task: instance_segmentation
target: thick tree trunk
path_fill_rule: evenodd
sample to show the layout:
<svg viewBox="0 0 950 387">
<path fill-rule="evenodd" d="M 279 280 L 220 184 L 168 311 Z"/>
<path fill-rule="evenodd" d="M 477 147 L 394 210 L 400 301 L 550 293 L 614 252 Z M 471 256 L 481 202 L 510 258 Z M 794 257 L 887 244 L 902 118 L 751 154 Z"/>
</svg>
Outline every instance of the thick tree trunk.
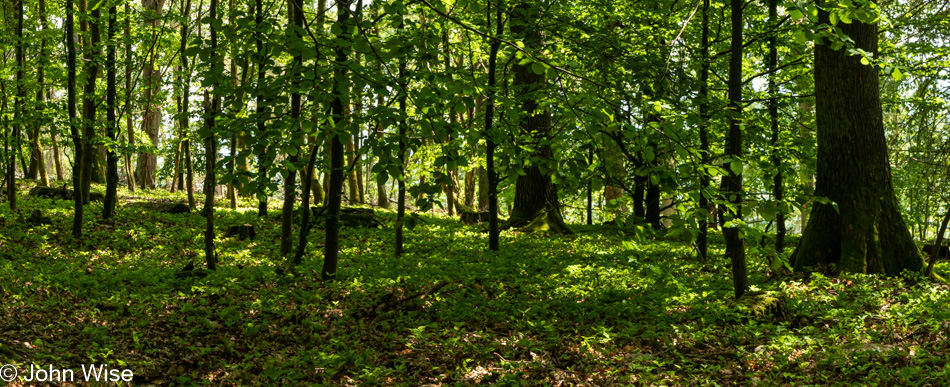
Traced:
<svg viewBox="0 0 950 387">
<path fill-rule="evenodd" d="M 836 264 L 838 269 L 849 272 L 897 275 L 903 270 L 917 271 L 923 267 L 923 260 L 900 213 L 900 207 L 893 188 L 883 123 L 878 72 L 875 66 L 860 64 L 861 56 L 848 54 L 845 50 L 832 50 L 827 43 L 815 48 L 815 91 L 818 146 L 816 196 L 827 198 L 837 204 L 837 210 L 829 204 L 815 204 L 800 243 L 793 255 L 795 269 L 821 264 Z M 878 49 L 878 29 L 876 24 L 866 24 L 855 20 L 849 24 L 839 23 L 838 28 L 854 41 L 855 47 L 876 56 Z M 819 10 L 819 23 L 829 23 L 829 13 Z"/>
<path fill-rule="evenodd" d="M 562 218 L 557 189 L 552 182 L 550 171 L 543 172 L 537 164 L 531 164 L 524 167 L 525 174 L 517 177 L 513 210 L 505 227 L 509 228 L 513 227 L 558 233 L 572 233 Z M 513 65 L 514 76 L 513 85 L 519 94 L 525 116 L 521 123 L 522 132 L 531 135 L 534 140 L 540 143 L 544 143 L 550 140 L 552 123 L 550 113 L 541 107 L 538 101 L 545 88 L 546 81 L 543 74 L 536 74 L 529 65 Z M 541 31 L 536 23 L 542 17 L 539 5 L 534 3 L 519 2 L 514 8 L 510 28 L 512 35 L 522 38 L 527 48 L 540 51 L 543 44 Z M 553 151 L 550 145 L 545 144 L 538 147 L 535 156 L 544 161 L 550 161 L 554 159 Z"/>
</svg>

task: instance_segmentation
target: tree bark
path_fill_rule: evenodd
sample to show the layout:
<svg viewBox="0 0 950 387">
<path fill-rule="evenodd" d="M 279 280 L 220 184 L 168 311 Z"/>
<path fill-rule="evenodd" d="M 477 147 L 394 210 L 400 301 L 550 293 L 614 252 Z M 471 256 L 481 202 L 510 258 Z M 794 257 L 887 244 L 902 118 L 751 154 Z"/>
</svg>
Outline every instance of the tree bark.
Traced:
<svg viewBox="0 0 950 387">
<path fill-rule="evenodd" d="M 709 85 L 710 60 L 709 55 L 709 16 L 710 0 L 703 0 L 702 16 L 701 59 L 699 94 L 698 96 L 700 121 L 699 126 L 701 164 L 700 171 L 699 214 L 698 218 L 699 233 L 696 240 L 698 258 L 700 262 L 704 263 L 708 262 L 708 233 L 710 214 L 708 209 L 710 208 L 706 191 L 712 181 L 706 166 L 710 164 L 710 151 L 708 123 L 710 117 L 709 110 L 709 95 L 708 91 Z"/>
<path fill-rule="evenodd" d="M 493 130 L 496 87 L 497 58 L 500 47 L 500 41 L 496 39 L 489 39 L 490 48 L 489 53 L 488 79 L 485 117 L 484 134 L 486 141 L 486 160 L 485 177 L 479 180 L 487 180 L 486 191 L 487 208 L 489 212 L 489 250 L 496 251 L 500 250 L 500 232 L 498 218 L 498 204 L 497 195 L 498 175 L 495 169 L 494 158 L 496 147 Z M 503 1 L 499 1 L 495 8 L 495 38 L 501 38 L 504 30 L 503 17 Z M 491 30 L 492 23 L 491 6 L 492 0 L 486 0 L 487 30 Z"/>
<path fill-rule="evenodd" d="M 329 191 L 326 210 L 324 259 L 322 271 L 322 280 L 331 281 L 336 278 L 339 254 L 339 222 L 342 200 L 342 188 L 344 176 L 344 141 L 346 134 L 345 104 L 347 103 L 349 90 L 349 83 L 345 66 L 337 66 L 334 70 L 334 98 L 332 104 L 333 127 L 331 131 L 331 165 Z M 337 37 L 347 46 L 339 45 L 335 49 L 336 63 L 343 64 L 348 60 L 347 49 L 350 39 L 351 24 L 349 10 L 350 0 L 337 0 L 337 24 L 343 27 L 341 33 Z"/>
<path fill-rule="evenodd" d="M 214 82 L 212 86 L 209 106 L 205 106 L 205 126 L 207 131 L 205 139 L 206 172 L 204 185 L 205 197 L 203 212 L 206 219 L 206 226 L 204 236 L 204 248 L 206 265 L 209 270 L 216 270 L 217 262 L 214 238 L 214 203 L 216 179 L 215 169 L 218 155 L 217 148 L 217 141 L 215 133 L 216 127 L 216 118 L 220 110 L 220 97 L 218 93 L 218 83 Z M 211 0 L 209 13 L 210 23 L 210 47 L 212 51 L 209 63 L 209 73 L 213 77 L 219 78 L 219 74 L 215 74 L 216 67 L 220 66 L 221 57 L 217 52 L 217 30 L 214 22 L 218 22 L 217 11 L 218 0 Z M 209 96 L 206 91 L 205 97 Z"/>
<path fill-rule="evenodd" d="M 130 2 L 126 0 L 125 7 L 124 39 L 128 42 L 125 47 L 125 59 L 126 63 L 125 72 L 125 88 L 126 106 L 132 107 L 132 65 L 133 67 L 132 56 L 131 23 L 131 9 Z M 136 188 L 135 175 L 132 160 L 131 149 L 124 152 L 125 173 L 127 180 L 127 188 L 133 193 Z M 126 116 L 127 147 L 130 149 L 135 146 L 134 130 L 131 109 L 127 109 Z M 194 209 L 194 204 L 191 200 L 191 208 Z"/>
<path fill-rule="evenodd" d="M 13 131 L 13 144 L 16 149 L 21 149 L 20 142 L 20 135 L 25 107 L 26 97 L 26 90 L 24 69 L 25 67 L 25 51 L 24 46 L 26 45 L 23 33 L 24 10 L 23 3 L 26 0 L 16 0 L 16 34 L 18 38 L 15 47 L 15 53 L 17 65 L 16 76 L 17 94 L 14 106 L 15 112 Z M 8 168 L 9 178 L 8 193 L 8 199 L 11 210 L 17 210 L 16 195 L 15 172 L 15 154 L 18 152 L 11 152 L 11 158 Z"/>
<path fill-rule="evenodd" d="M 148 57 L 143 70 L 142 78 L 146 83 L 146 107 L 143 119 L 143 129 L 149 137 L 153 147 L 158 147 L 160 134 L 161 120 L 161 109 L 160 102 L 157 97 L 161 88 L 161 75 L 159 70 L 155 68 L 156 57 L 158 52 L 151 43 L 147 43 L 151 49 L 149 50 Z M 142 152 L 139 156 L 137 171 L 140 177 L 139 184 L 141 189 L 155 189 L 154 175 L 157 165 L 157 156 L 153 153 Z M 155 13 L 148 15 L 147 23 L 155 30 L 159 27 L 160 20 L 159 16 L 163 8 L 164 0 L 142 0 L 143 9 L 148 13 Z"/>
<path fill-rule="evenodd" d="M 118 133 L 116 110 L 117 93 L 116 88 L 116 56 L 115 25 L 117 18 L 117 8 L 114 2 L 109 11 L 107 38 L 108 43 L 106 64 L 107 72 L 107 93 L 106 97 L 107 115 L 106 131 L 111 143 L 107 148 L 106 192 L 103 206 L 102 219 L 109 219 L 114 215 L 117 198 L 118 172 L 118 159 L 114 145 L 117 139 Z"/>
<path fill-rule="evenodd" d="M 74 161 L 72 169 L 72 177 L 74 208 L 74 214 L 72 228 L 72 236 L 77 240 L 82 238 L 83 204 L 81 188 L 82 161 L 84 144 L 78 128 L 76 106 L 76 52 L 75 48 L 74 17 L 73 0 L 66 0 L 66 19 L 65 24 L 67 55 L 66 69 L 67 73 L 67 107 L 70 131 L 74 147 Z"/>
<path fill-rule="evenodd" d="M 82 163 L 81 194 L 84 204 L 89 204 L 89 193 L 92 181 L 97 180 L 94 175 L 97 169 L 93 167 L 97 164 L 98 159 L 94 144 L 96 136 L 95 125 L 97 109 L 96 92 L 96 82 L 100 68 L 98 58 L 101 54 L 99 49 L 101 37 L 99 25 L 100 21 L 100 9 L 96 7 L 90 11 L 83 10 L 86 8 L 85 0 L 80 0 L 80 12 L 89 13 L 88 22 L 80 22 L 81 28 L 88 23 L 86 30 L 91 35 L 90 39 L 82 38 L 90 43 L 84 50 L 84 59 L 86 63 L 86 72 L 83 102 L 83 126 L 84 146 Z"/>
<path fill-rule="evenodd" d="M 782 166 L 782 159 L 778 150 L 780 137 L 778 117 L 778 89 L 776 84 L 777 50 L 776 44 L 777 32 L 773 32 L 769 38 L 768 70 L 769 74 L 768 86 L 769 94 L 768 106 L 771 132 L 771 160 L 774 171 L 772 188 L 773 200 L 780 206 L 775 219 L 776 227 L 775 250 L 780 253 L 784 251 L 784 243 L 786 231 L 785 216 L 783 211 L 784 189 Z M 778 21 L 777 10 L 777 0 L 769 0 L 769 19 L 771 24 L 777 25 Z"/>
<path fill-rule="evenodd" d="M 47 21 L 45 0 L 38 0 L 38 12 L 40 20 L 42 38 L 40 44 L 40 52 L 37 65 L 37 80 L 38 86 L 36 94 L 36 100 L 39 110 L 43 112 L 46 108 L 46 93 L 48 88 L 45 83 L 45 71 L 48 61 L 47 39 L 45 34 L 48 25 Z M 41 141 L 42 135 L 42 124 L 36 123 L 30 137 L 32 150 L 31 155 L 31 175 L 35 165 L 37 173 L 40 179 L 40 185 L 45 186 L 49 186 L 49 179 Z M 32 178 L 37 178 L 34 173 Z"/>
<path fill-rule="evenodd" d="M 288 156 L 288 161 L 295 167 L 286 169 L 284 176 L 284 196 L 282 205 L 280 254 L 286 256 L 292 252 L 293 243 L 292 239 L 293 229 L 293 208 L 296 203 L 296 184 L 297 174 L 296 169 L 299 159 L 299 146 L 298 145 L 296 151 Z M 291 134 L 292 138 L 300 135 L 301 95 L 296 88 L 291 93 Z M 288 24 L 292 26 L 303 27 L 300 0 L 288 0 Z M 302 55 L 299 49 L 294 49 L 292 53 L 293 59 L 290 67 L 291 77 L 294 83 L 299 83 L 301 79 Z M 293 33 L 294 39 L 301 41 L 302 37 L 296 27 Z M 299 24 L 297 19 L 298 15 L 300 19 Z M 309 209 L 302 209 L 308 212 Z"/>
<path fill-rule="evenodd" d="M 817 163 L 816 196 L 824 197 L 837 204 L 837 209 L 829 204 L 815 204 L 799 245 L 792 256 L 795 269 L 821 264 L 836 264 L 841 271 L 860 273 L 897 275 L 904 270 L 918 271 L 923 267 L 923 260 L 900 213 L 900 208 L 893 187 L 883 122 L 878 71 L 875 66 L 860 64 L 861 57 L 848 55 L 845 50 L 834 50 L 826 43 L 815 47 L 815 90 L 818 148 Z M 855 48 L 862 49 L 876 57 L 878 50 L 878 26 L 854 20 L 851 24 L 839 23 L 837 28 L 853 40 Z M 829 14 L 819 8 L 819 23 L 830 23 Z"/>
<path fill-rule="evenodd" d="M 725 152 L 731 163 L 741 163 L 742 151 L 742 136 L 741 127 L 743 119 L 742 108 L 742 77 L 743 33 L 742 0 L 731 0 L 731 28 L 732 32 L 728 87 L 729 91 L 729 106 L 730 122 Z M 744 243 L 738 226 L 723 228 L 723 234 L 726 244 L 726 256 L 731 260 L 735 299 L 741 297 L 746 291 L 748 287 L 748 281 Z M 742 220 L 742 173 L 731 165 L 727 166 L 728 174 L 722 179 L 722 191 L 734 207 L 730 212 L 732 219 L 737 220 Z"/>
<path fill-rule="evenodd" d="M 543 171 L 539 165 L 533 163 L 524 167 L 525 174 L 518 176 L 515 189 L 514 207 L 504 228 L 514 227 L 558 233 L 571 233 L 562 217 L 557 190 L 552 181 L 550 171 Z M 554 156 L 551 146 L 546 143 L 550 140 L 552 123 L 550 113 L 542 108 L 538 102 L 546 87 L 546 81 L 543 74 L 536 74 L 530 65 L 515 64 L 513 68 L 514 76 L 513 85 L 519 95 L 524 116 L 521 123 L 521 129 L 524 134 L 531 136 L 532 140 L 541 144 L 533 156 L 541 160 L 548 161 L 553 160 Z M 540 4 L 524 2 L 519 2 L 513 9 L 510 30 L 513 35 L 522 39 L 527 49 L 540 51 L 543 45 L 542 32 L 536 23 L 542 18 Z"/>
</svg>

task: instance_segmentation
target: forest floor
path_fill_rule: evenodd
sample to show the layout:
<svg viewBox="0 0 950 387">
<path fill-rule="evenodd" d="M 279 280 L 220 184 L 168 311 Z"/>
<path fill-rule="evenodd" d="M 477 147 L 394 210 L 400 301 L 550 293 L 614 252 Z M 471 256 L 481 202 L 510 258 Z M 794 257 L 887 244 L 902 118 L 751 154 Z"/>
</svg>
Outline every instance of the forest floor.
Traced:
<svg viewBox="0 0 950 387">
<path fill-rule="evenodd" d="M 114 221 L 100 221 L 101 202 L 89 205 L 82 240 L 71 238 L 72 201 L 29 198 L 27 181 L 17 200 L 25 215 L 39 208 L 53 223 L 29 228 L 3 202 L 0 209 L 0 363 L 14 365 L 26 377 L 30 366 L 75 370 L 75 383 L 83 384 L 82 365 L 101 364 L 134 372 L 133 385 L 656 385 L 945 384 L 949 382 L 950 287 L 909 275 L 893 278 L 858 275 L 829 276 L 806 272 L 778 279 L 769 276 L 764 252 L 750 254 L 750 278 L 756 302 L 735 302 L 720 237 L 713 236 L 713 264 L 703 267 L 689 245 L 674 238 L 604 226 L 574 226 L 576 236 L 555 236 L 504 232 L 499 253 L 487 251 L 487 235 L 481 226 L 467 226 L 444 216 L 421 214 L 419 225 L 407 232 L 406 255 L 393 258 L 392 212 L 376 211 L 391 226 L 378 229 L 343 228 L 339 280 L 330 284 L 321 281 L 323 231 L 315 229 L 304 262 L 294 274 L 274 274 L 284 260 L 277 252 L 279 228 L 275 201 L 270 217 L 258 218 L 251 205 L 232 212 L 221 202 L 215 211 L 220 269 L 204 277 L 175 275 L 190 262 L 201 267 L 204 219 L 198 214 L 167 215 L 140 203 L 148 201 L 184 201 L 183 194 L 124 192 Z M 225 226 L 254 224 L 256 240 L 220 238 Z M 950 266 L 941 262 L 936 269 L 947 279 Z"/>
</svg>

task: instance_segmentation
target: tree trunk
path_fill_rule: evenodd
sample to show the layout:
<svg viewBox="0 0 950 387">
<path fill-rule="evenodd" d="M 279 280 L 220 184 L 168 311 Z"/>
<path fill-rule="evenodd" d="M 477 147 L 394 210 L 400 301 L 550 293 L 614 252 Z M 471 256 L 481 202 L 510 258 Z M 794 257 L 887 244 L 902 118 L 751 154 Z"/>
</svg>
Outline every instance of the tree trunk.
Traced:
<svg viewBox="0 0 950 387">
<path fill-rule="evenodd" d="M 710 186 L 711 180 L 707 167 L 710 162 L 710 147 L 708 135 L 709 107 L 709 93 L 708 95 L 710 66 L 709 49 L 709 16 L 710 0 L 703 0 L 702 17 L 701 60 L 699 93 L 698 97 L 700 122 L 699 127 L 701 161 L 700 174 L 699 211 L 698 220 L 699 232 L 696 243 L 699 262 L 708 263 L 708 232 L 710 215 L 709 211 L 710 205 L 707 197 L 706 190 Z"/>
<path fill-rule="evenodd" d="M 562 218 L 557 189 L 552 182 L 550 171 L 543 171 L 537 164 L 525 165 L 524 174 L 517 177 L 515 190 L 514 207 L 505 226 L 558 233 L 572 233 Z M 545 161 L 554 160 L 552 147 L 546 143 L 550 140 L 552 123 L 550 113 L 541 107 L 537 101 L 547 85 L 543 74 L 536 74 L 529 65 L 513 65 L 514 78 L 513 85 L 518 93 L 525 116 L 521 123 L 522 132 L 530 135 L 533 139 L 541 144 L 533 156 Z M 513 35 L 522 39 L 528 49 L 541 51 L 543 42 L 541 29 L 535 25 L 542 16 L 540 6 L 535 3 L 519 2 L 513 9 L 510 30 Z"/>
<path fill-rule="evenodd" d="M 158 52 L 149 41 L 150 48 L 143 71 L 142 78 L 146 84 L 146 106 L 143 118 L 143 129 L 150 138 L 152 147 L 158 148 L 159 143 L 161 120 L 161 102 L 158 98 L 161 88 L 161 75 L 159 70 L 155 68 L 156 57 Z M 155 189 L 154 175 L 157 165 L 157 156 L 153 153 L 143 153 L 139 154 L 137 171 L 140 177 L 139 186 L 143 189 Z M 142 0 L 143 9 L 149 13 L 147 23 L 154 29 L 158 28 L 161 20 L 160 15 L 165 0 Z"/>
<path fill-rule="evenodd" d="M 45 110 L 46 106 L 46 93 L 48 88 L 45 81 L 45 71 L 48 61 L 47 39 L 45 34 L 47 29 L 47 21 L 45 0 L 38 0 L 38 12 L 40 20 L 42 38 L 40 44 L 40 51 L 37 66 L 37 81 L 38 85 L 36 95 L 37 108 L 41 111 Z M 42 124 L 36 123 L 30 137 L 32 150 L 31 155 L 31 174 L 32 174 L 34 164 L 40 179 L 40 185 L 45 186 L 49 186 L 49 180 L 41 141 L 42 135 Z"/>
<path fill-rule="evenodd" d="M 405 78 L 406 66 L 406 59 L 404 55 L 399 58 L 398 74 L 399 90 L 398 100 L 400 115 L 400 119 L 398 129 L 398 143 L 399 175 L 397 179 L 398 192 L 397 195 L 397 214 L 394 229 L 395 238 L 394 245 L 394 254 L 397 258 L 403 254 L 403 234 L 405 211 L 406 189 L 405 181 L 407 177 L 406 172 L 406 156 L 407 149 L 406 138 L 407 134 L 406 111 L 406 96 L 408 85 Z M 404 28 L 401 22 L 399 29 Z"/>
<path fill-rule="evenodd" d="M 293 154 L 289 155 L 288 160 L 294 167 L 286 170 L 284 174 L 284 197 L 282 205 L 280 255 L 287 255 L 291 253 L 293 245 L 292 237 L 293 229 L 293 208 L 296 203 L 296 182 L 297 176 L 296 169 L 299 159 L 299 148 Z M 291 135 L 295 136 L 299 135 L 301 108 L 301 96 L 299 91 L 295 89 L 291 93 L 291 120 L 292 124 Z M 300 0 L 288 0 L 288 25 L 302 27 L 302 13 L 298 12 L 301 8 Z M 302 56 L 300 48 L 292 49 L 293 60 L 289 70 L 294 83 L 299 83 L 301 78 Z M 295 27 L 293 35 L 298 42 L 303 40 Z M 296 22 L 299 15 L 300 23 Z M 302 209 L 306 212 L 310 209 Z"/>
<path fill-rule="evenodd" d="M 833 50 L 827 43 L 815 47 L 815 91 L 818 146 L 816 196 L 827 198 L 837 204 L 837 209 L 829 204 L 815 204 L 799 245 L 792 256 L 795 269 L 820 264 L 837 264 L 838 269 L 849 272 L 897 275 L 904 269 L 916 271 L 923 267 L 923 260 L 900 213 L 900 207 L 893 188 L 884 129 L 877 66 L 861 64 L 859 55 L 850 56 L 845 50 Z M 839 23 L 838 28 L 854 41 L 855 48 L 862 49 L 876 57 L 878 49 L 878 28 L 876 24 L 866 24 L 855 20 L 849 24 Z M 829 14 L 819 9 L 819 23 L 830 23 Z"/>
<path fill-rule="evenodd" d="M 125 58 L 126 62 L 125 73 L 125 88 L 126 106 L 131 108 L 132 104 L 132 68 L 133 64 L 132 59 L 131 17 L 131 10 L 130 1 L 125 1 L 125 11 L 124 38 L 127 43 L 125 47 Z M 132 160 L 131 151 L 124 152 L 125 173 L 127 180 L 127 188 L 134 193 L 136 187 L 135 176 Z M 134 130 L 131 109 L 127 109 L 125 113 L 126 117 L 127 147 L 131 148 L 135 146 Z M 194 204 L 192 200 L 190 208 L 194 209 Z"/>
<path fill-rule="evenodd" d="M 326 210 L 324 261 L 322 271 L 322 279 L 328 281 L 336 279 L 339 253 L 339 222 L 342 200 L 342 188 L 345 170 L 344 159 L 344 141 L 346 120 L 344 116 L 345 105 L 348 101 L 349 83 L 345 66 L 337 66 L 334 70 L 334 98 L 332 104 L 333 127 L 331 131 L 331 165 L 329 191 Z M 350 39 L 351 24 L 349 12 L 350 0 L 337 0 L 337 24 L 343 26 L 342 32 L 336 37 L 344 42 L 348 43 Z M 345 63 L 348 57 L 346 48 L 341 44 L 335 49 L 336 63 L 341 64 Z"/>
<path fill-rule="evenodd" d="M 20 142 L 20 132 L 24 118 L 25 103 L 27 94 L 26 90 L 24 68 L 25 70 L 25 47 L 26 43 L 23 33 L 23 22 L 25 17 L 23 3 L 26 0 L 16 0 L 16 34 L 18 38 L 15 46 L 17 67 L 16 74 L 17 95 L 15 102 L 15 114 L 12 137 L 14 146 L 17 150 L 21 149 Z M 8 167 L 9 175 L 8 198 L 11 210 L 17 210 L 16 199 L 16 195 L 15 172 L 16 170 L 14 157 L 17 152 L 11 152 L 11 161 Z"/>
<path fill-rule="evenodd" d="M 76 52 L 75 48 L 74 17 L 73 0 L 66 0 L 66 18 L 65 25 L 67 53 L 66 69 L 67 73 L 67 107 L 70 131 L 74 147 L 74 161 L 72 169 L 72 176 L 74 208 L 74 214 L 72 228 L 72 236 L 78 240 L 82 237 L 83 204 L 81 191 L 82 156 L 84 145 L 78 128 L 76 106 Z"/>
<path fill-rule="evenodd" d="M 220 111 L 220 97 L 218 93 L 218 83 L 216 80 L 211 87 L 210 104 L 205 105 L 205 124 L 207 132 L 205 139 L 206 172 L 204 185 L 205 197 L 203 212 L 206 219 L 206 226 L 204 236 L 205 258 L 208 270 L 216 270 L 217 262 L 214 239 L 214 205 L 216 177 L 215 170 L 218 155 L 217 146 L 215 120 Z M 214 75 L 215 67 L 221 64 L 221 58 L 217 51 L 217 29 L 214 25 L 219 21 L 217 15 L 217 0 L 211 0 L 209 13 L 210 23 L 210 47 L 212 52 L 209 63 L 209 74 Z M 209 93 L 206 91 L 206 102 Z"/>
<path fill-rule="evenodd" d="M 89 204 L 89 193 L 92 181 L 96 180 L 94 174 L 98 168 L 94 168 L 98 161 L 97 153 L 94 147 L 94 142 L 96 137 L 95 126 L 97 105 L 96 94 L 96 81 L 99 73 L 100 39 L 100 10 L 97 6 L 89 12 L 88 22 L 80 22 L 81 28 L 88 23 L 87 31 L 91 34 L 91 39 L 82 38 L 90 44 L 84 49 L 84 59 L 86 63 L 86 72 L 83 103 L 84 146 L 82 163 L 81 194 L 84 204 Z M 85 0 L 80 0 L 80 11 L 84 13 L 86 7 Z"/>
<path fill-rule="evenodd" d="M 782 159 L 778 151 L 780 144 L 778 114 L 778 89 L 776 84 L 777 50 L 776 45 L 777 31 L 769 36 L 768 68 L 770 73 L 768 83 L 769 97 L 768 106 L 771 131 L 771 160 L 774 170 L 772 189 L 773 199 L 780 207 L 775 219 L 776 227 L 775 250 L 780 253 L 784 251 L 784 243 L 786 231 L 785 216 L 783 211 L 784 189 L 782 166 Z M 778 0 L 769 0 L 769 21 L 774 25 L 778 24 L 777 7 Z"/>
<path fill-rule="evenodd" d="M 107 136 L 111 143 L 107 149 L 107 164 L 106 181 L 107 185 L 102 214 L 102 219 L 109 219 L 114 215 L 117 198 L 118 172 L 118 160 L 115 148 L 118 133 L 116 110 L 117 93 L 116 88 L 116 56 L 115 25 L 117 18 L 117 8 L 114 2 L 109 9 L 107 40 L 107 58 L 106 62 L 107 74 L 107 94 L 106 98 L 107 112 L 107 121 L 106 126 Z"/>
<path fill-rule="evenodd" d="M 498 218 L 498 206 L 497 195 L 498 175 L 495 169 L 494 158 L 496 147 L 493 130 L 496 88 L 497 58 L 500 47 L 500 41 L 496 39 L 489 39 L 490 50 L 489 55 L 488 77 L 484 133 L 486 141 L 486 161 L 485 176 L 479 179 L 486 182 L 486 194 L 487 208 L 489 212 L 489 250 L 496 251 L 500 250 L 500 232 Z M 504 29 L 503 20 L 503 4 L 497 4 L 496 8 L 495 23 L 496 30 L 494 35 L 497 39 L 502 37 Z M 486 0 L 487 30 L 491 32 L 491 0 Z"/>
<path fill-rule="evenodd" d="M 730 162 L 726 167 L 728 174 L 722 179 L 722 191 L 736 209 L 729 211 L 733 220 L 742 220 L 742 176 L 741 169 L 732 165 L 741 165 L 742 149 L 742 74 L 743 36 L 742 1 L 732 0 L 731 7 L 731 22 L 732 26 L 731 49 L 728 84 L 730 101 L 729 106 L 730 122 L 726 145 L 726 155 Z M 723 228 L 723 234 L 726 244 L 726 256 L 731 260 L 735 297 L 737 299 L 742 296 L 748 288 L 748 283 L 744 242 L 737 226 Z"/>
</svg>

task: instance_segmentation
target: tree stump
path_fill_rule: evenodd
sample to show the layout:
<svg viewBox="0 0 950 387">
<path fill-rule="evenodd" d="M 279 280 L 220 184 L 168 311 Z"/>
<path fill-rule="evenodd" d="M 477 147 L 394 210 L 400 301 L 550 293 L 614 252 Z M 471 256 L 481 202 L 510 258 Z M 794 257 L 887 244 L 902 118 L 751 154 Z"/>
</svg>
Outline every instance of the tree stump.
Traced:
<svg viewBox="0 0 950 387">
<path fill-rule="evenodd" d="M 460 221 L 467 225 L 473 225 L 490 221 L 490 212 L 486 211 L 477 212 L 471 211 L 462 211 L 460 217 Z"/>
<path fill-rule="evenodd" d="M 175 214 L 181 214 L 190 213 L 191 211 L 190 206 L 180 203 L 178 203 L 171 207 L 160 211 L 164 213 Z"/>
<path fill-rule="evenodd" d="M 36 186 L 29 191 L 29 196 L 53 199 L 69 200 L 73 200 L 73 191 L 65 188 L 48 187 Z M 103 201 L 105 196 L 101 193 L 95 192 L 90 192 L 90 201 Z"/>
<path fill-rule="evenodd" d="M 256 232 L 254 226 L 249 224 L 244 224 L 242 225 L 233 225 L 228 227 L 225 231 L 223 235 L 224 238 L 238 237 L 239 240 L 256 239 Z"/>
<path fill-rule="evenodd" d="M 382 221 L 375 216 L 374 210 L 367 208 L 361 208 L 345 207 L 340 209 L 340 225 L 344 227 L 363 228 L 378 228 L 382 226 Z M 326 215 L 323 207 L 311 207 L 311 211 L 314 218 L 314 225 L 318 228 L 324 225 L 326 220 Z"/>
</svg>

